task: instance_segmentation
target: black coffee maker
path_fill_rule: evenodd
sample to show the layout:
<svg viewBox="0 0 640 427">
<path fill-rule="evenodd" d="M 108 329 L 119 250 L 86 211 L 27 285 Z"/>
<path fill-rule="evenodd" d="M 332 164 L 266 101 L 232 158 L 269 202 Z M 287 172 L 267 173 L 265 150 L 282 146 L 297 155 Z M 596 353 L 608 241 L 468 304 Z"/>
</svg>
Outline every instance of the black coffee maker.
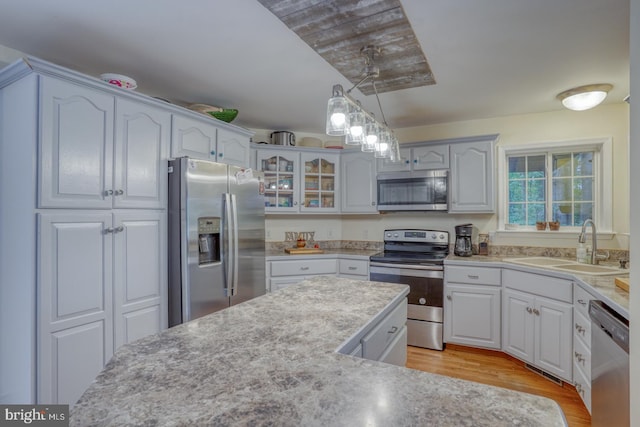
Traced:
<svg viewBox="0 0 640 427">
<path fill-rule="evenodd" d="M 458 256 L 462 256 L 466 257 L 472 255 L 472 236 L 473 224 L 463 224 L 455 226 L 456 238 L 454 248 L 454 254 Z"/>
</svg>

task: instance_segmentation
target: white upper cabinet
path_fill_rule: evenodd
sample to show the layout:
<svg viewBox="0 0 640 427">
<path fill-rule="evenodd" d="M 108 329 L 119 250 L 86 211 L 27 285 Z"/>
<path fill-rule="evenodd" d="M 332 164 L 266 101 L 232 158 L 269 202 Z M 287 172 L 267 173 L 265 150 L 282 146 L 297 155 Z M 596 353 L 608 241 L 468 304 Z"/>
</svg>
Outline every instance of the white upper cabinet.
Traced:
<svg viewBox="0 0 640 427">
<path fill-rule="evenodd" d="M 341 211 L 345 213 L 377 213 L 376 201 L 377 197 L 376 178 L 376 159 L 371 153 L 357 151 L 353 152 L 346 152 L 342 154 L 340 160 L 341 174 L 340 178 L 342 183 L 341 190 Z"/>
<path fill-rule="evenodd" d="M 491 213 L 495 211 L 494 193 L 494 139 L 450 144 L 450 202 L 449 213 Z"/>
<path fill-rule="evenodd" d="M 398 172 L 416 170 L 424 170 L 445 169 L 449 169 L 449 144 L 427 144 L 411 148 L 400 148 L 400 160 L 397 162 L 393 162 L 389 159 L 379 159 L 378 172 Z"/>
<path fill-rule="evenodd" d="M 377 171 L 381 173 L 390 172 L 396 172 L 411 171 L 413 162 L 412 155 L 412 148 L 400 148 L 400 158 L 398 161 L 394 162 L 387 158 L 382 159 L 378 159 Z M 369 154 L 373 156 L 373 153 L 369 153 Z"/>
<path fill-rule="evenodd" d="M 413 170 L 449 169 L 449 145 L 425 145 L 425 146 L 413 148 L 412 156 L 413 166 Z"/>
<path fill-rule="evenodd" d="M 218 129 L 217 140 L 217 161 L 224 163 L 241 167 L 247 167 L 250 163 L 250 140 L 248 136 L 241 135 L 224 129 Z"/>
<path fill-rule="evenodd" d="M 115 105 L 113 96 L 91 88 L 84 87 L 48 77 L 42 77 L 41 107 L 40 178 L 40 208 L 148 208 L 163 209 L 166 204 L 166 160 L 168 155 L 170 120 L 170 113 L 138 102 L 119 99 Z"/>
<path fill-rule="evenodd" d="M 167 163 L 171 121 L 169 113 L 156 108 L 128 100 L 118 99 L 116 109 L 115 159 L 114 170 L 114 207 L 131 208 L 149 208 L 162 209 L 166 208 L 167 198 Z"/>
<path fill-rule="evenodd" d="M 200 159 L 216 161 L 216 148 L 217 128 L 211 124 L 175 114 L 173 115 L 172 134 L 171 157 L 176 158 L 186 156 Z"/>
<path fill-rule="evenodd" d="M 234 132 L 216 126 L 213 118 L 210 123 L 174 113 L 173 118 L 171 152 L 171 157 L 176 158 L 186 156 L 193 158 L 213 161 L 243 167 L 250 167 L 250 141 L 247 135 Z"/>
<path fill-rule="evenodd" d="M 111 208 L 112 198 L 104 192 L 112 189 L 113 132 L 114 124 L 114 97 L 100 91 L 48 77 L 41 77 L 41 93 L 40 98 L 41 112 L 40 176 L 39 208 L 72 208 L 76 207 L 95 208 Z"/>
</svg>

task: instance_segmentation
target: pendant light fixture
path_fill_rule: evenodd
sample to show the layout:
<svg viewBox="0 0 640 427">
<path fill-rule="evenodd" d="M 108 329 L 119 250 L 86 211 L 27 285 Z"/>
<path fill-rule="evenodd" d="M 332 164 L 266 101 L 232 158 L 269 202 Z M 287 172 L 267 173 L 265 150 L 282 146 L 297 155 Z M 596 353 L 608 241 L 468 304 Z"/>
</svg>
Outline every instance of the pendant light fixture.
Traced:
<svg viewBox="0 0 640 427">
<path fill-rule="evenodd" d="M 326 134 L 332 136 L 345 136 L 345 145 L 360 145 L 363 152 L 373 152 L 376 157 L 387 158 L 393 161 L 400 161 L 399 147 L 397 139 L 387 124 L 375 84 L 375 80 L 379 75 L 379 69 L 375 64 L 375 55 L 380 55 L 380 49 L 374 46 L 364 46 L 360 52 L 365 58 L 365 67 L 363 71 L 364 77 L 345 93 L 342 86 L 338 84 L 333 86 L 333 93 L 328 102 L 326 122 Z M 373 114 L 363 109 L 361 103 L 350 96 L 350 92 L 369 79 L 371 80 L 382 118 L 382 122 L 377 121 Z"/>
<path fill-rule="evenodd" d="M 614 87 L 610 84 L 593 84 L 574 88 L 564 91 L 557 95 L 557 99 L 559 99 L 566 108 L 576 111 L 581 111 L 593 108 L 603 102 L 606 97 L 608 92 Z"/>
</svg>

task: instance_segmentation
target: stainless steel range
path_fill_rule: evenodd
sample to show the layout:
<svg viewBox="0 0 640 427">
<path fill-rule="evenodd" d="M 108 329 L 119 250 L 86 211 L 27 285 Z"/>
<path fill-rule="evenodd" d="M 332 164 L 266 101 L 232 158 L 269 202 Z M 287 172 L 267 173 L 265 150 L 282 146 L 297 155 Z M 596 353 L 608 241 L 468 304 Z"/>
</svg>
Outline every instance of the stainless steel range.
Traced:
<svg viewBox="0 0 640 427">
<path fill-rule="evenodd" d="M 443 262 L 449 252 L 449 233 L 445 231 L 414 229 L 393 229 L 384 231 L 384 251 L 370 256 L 370 280 L 406 284 L 410 286 L 408 298 L 408 318 L 407 322 L 408 334 L 408 345 L 438 350 L 443 350 L 443 301 L 444 271 Z"/>
</svg>

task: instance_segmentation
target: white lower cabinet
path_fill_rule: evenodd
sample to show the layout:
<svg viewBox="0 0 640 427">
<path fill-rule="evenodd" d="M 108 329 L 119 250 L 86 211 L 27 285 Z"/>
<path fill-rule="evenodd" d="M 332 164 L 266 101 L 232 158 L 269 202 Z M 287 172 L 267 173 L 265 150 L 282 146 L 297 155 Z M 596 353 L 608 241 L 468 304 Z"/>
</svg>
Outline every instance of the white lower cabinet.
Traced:
<svg viewBox="0 0 640 427">
<path fill-rule="evenodd" d="M 348 278 L 358 280 L 369 280 L 369 261 L 366 259 L 338 258 L 338 271 L 337 273 L 338 277 Z"/>
<path fill-rule="evenodd" d="M 444 342 L 494 349 L 501 349 L 501 268 L 476 267 L 445 266 L 444 311 Z"/>
<path fill-rule="evenodd" d="M 80 213 L 42 213 L 38 215 L 39 234 L 38 255 L 38 348 L 37 367 L 38 373 L 37 398 L 40 403 L 67 403 L 73 405 L 120 345 L 167 328 L 166 280 L 166 244 L 165 240 L 166 214 L 152 211 L 139 212 L 113 213 L 109 212 Z"/>
<path fill-rule="evenodd" d="M 503 350 L 512 355 L 568 382 L 573 382 L 572 365 L 572 350 L 573 308 L 571 304 L 572 298 L 572 283 L 566 280 L 517 271 L 505 270 L 502 275 L 505 287 L 503 294 Z M 545 290 L 558 299 L 553 299 L 544 295 Z"/>
<path fill-rule="evenodd" d="M 270 260 L 266 261 L 266 266 L 268 289 L 272 292 L 298 283 L 307 278 L 320 275 L 326 275 L 357 280 L 369 280 L 369 258 L 365 256 L 347 255 L 337 255 L 334 257 L 323 256 L 314 258 L 313 255 L 302 255 L 300 256 L 294 256 L 285 260 Z"/>
<path fill-rule="evenodd" d="M 407 329 L 406 325 L 407 317 L 407 300 L 405 298 L 387 315 L 376 324 L 373 327 L 361 340 L 362 350 L 362 357 L 366 359 L 375 360 L 402 366 L 406 365 Z"/>
<path fill-rule="evenodd" d="M 489 286 L 453 284 L 446 283 L 445 288 L 446 298 L 444 302 L 445 319 L 444 338 L 445 342 L 494 349 L 501 349 L 501 287 Z"/>
<path fill-rule="evenodd" d="M 574 314 L 573 347 L 574 384 L 578 393 L 590 414 L 591 412 L 591 322 L 588 311 L 589 303 L 590 300 L 598 299 L 585 290 L 577 284 L 574 284 Z"/>
</svg>

